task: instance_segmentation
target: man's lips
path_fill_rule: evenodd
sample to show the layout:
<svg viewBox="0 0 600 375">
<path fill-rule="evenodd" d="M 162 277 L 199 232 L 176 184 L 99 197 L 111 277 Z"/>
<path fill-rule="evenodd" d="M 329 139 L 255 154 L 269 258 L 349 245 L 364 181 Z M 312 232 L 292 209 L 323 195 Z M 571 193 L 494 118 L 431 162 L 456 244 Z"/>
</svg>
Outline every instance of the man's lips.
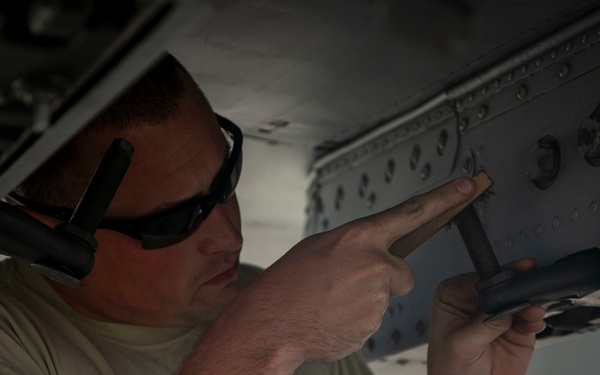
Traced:
<svg viewBox="0 0 600 375">
<path fill-rule="evenodd" d="M 231 281 L 238 276 L 239 270 L 239 257 L 233 264 L 232 266 L 216 276 L 209 280 L 204 285 L 210 286 L 214 286 L 223 285 Z"/>
</svg>

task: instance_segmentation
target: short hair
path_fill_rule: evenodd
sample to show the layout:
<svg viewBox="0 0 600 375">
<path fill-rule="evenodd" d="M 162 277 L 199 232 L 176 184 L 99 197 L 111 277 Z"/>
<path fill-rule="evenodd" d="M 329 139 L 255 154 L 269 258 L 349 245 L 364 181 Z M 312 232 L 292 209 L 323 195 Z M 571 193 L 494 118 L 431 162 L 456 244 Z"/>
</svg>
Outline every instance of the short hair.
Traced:
<svg viewBox="0 0 600 375">
<path fill-rule="evenodd" d="M 163 125 L 178 112 L 185 90 L 185 79 L 193 80 L 183 65 L 168 53 L 164 58 L 154 65 L 148 71 L 87 125 L 84 129 L 45 162 L 15 189 L 18 194 L 36 202 L 59 207 L 74 208 L 79 200 L 91 178 L 94 168 L 90 172 L 89 164 L 93 161 L 87 160 L 82 141 L 100 130 L 109 130 L 120 131 L 141 126 Z"/>
</svg>

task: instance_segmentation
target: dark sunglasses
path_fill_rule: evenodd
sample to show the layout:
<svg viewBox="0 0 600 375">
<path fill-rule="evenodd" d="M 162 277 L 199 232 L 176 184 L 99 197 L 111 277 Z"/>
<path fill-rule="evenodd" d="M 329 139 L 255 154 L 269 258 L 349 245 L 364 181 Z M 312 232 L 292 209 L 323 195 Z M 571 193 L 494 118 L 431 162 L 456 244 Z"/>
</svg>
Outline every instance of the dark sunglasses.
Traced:
<svg viewBox="0 0 600 375">
<path fill-rule="evenodd" d="M 228 157 L 212 183 L 209 193 L 193 197 L 166 210 L 137 219 L 103 219 L 98 227 L 120 232 L 136 239 L 140 240 L 144 249 L 156 249 L 169 246 L 179 242 L 191 235 L 206 218 L 217 204 L 228 201 L 234 194 L 241 173 L 242 163 L 242 150 L 243 134 L 239 127 L 229 120 L 219 115 L 216 115 L 220 127 L 227 136 L 230 147 Z M 32 201 L 19 195 L 14 191 L 9 193 L 9 197 L 18 203 L 29 207 L 39 212 L 66 222 L 71 218 L 74 210 L 70 209 L 49 206 Z"/>
</svg>

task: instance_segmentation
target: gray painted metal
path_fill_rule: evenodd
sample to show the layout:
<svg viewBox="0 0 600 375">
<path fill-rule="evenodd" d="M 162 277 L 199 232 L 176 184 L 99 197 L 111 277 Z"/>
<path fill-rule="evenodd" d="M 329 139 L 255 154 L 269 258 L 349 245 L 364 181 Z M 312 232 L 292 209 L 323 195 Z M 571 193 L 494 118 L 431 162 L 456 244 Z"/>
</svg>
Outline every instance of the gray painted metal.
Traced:
<svg viewBox="0 0 600 375">
<path fill-rule="evenodd" d="M 590 117 L 600 102 L 600 14 L 594 15 L 556 35 L 561 37 L 535 55 L 525 51 L 526 59 L 515 56 L 489 71 L 499 74 L 487 74 L 466 83 L 465 90 L 460 85 L 441 101 L 414 116 L 409 113 L 386 127 L 387 131 L 346 149 L 332 158 L 316 163 L 306 230 L 313 233 L 337 226 L 354 218 L 377 212 L 458 176 L 472 175 L 475 170 L 485 169 L 495 182 L 494 195 L 476 206 L 502 264 L 526 256 L 534 256 L 540 265 L 550 264 L 560 257 L 598 244 L 597 228 L 600 223 L 600 193 L 597 188 L 600 183 L 600 169 L 589 164 L 578 149 L 578 132 L 581 127 L 590 125 Z M 363 353 L 369 359 L 397 352 L 426 342 L 431 297 L 438 283 L 443 279 L 457 273 L 472 271 L 473 267 L 456 229 L 452 228 L 438 233 L 406 259 L 415 272 L 416 284 L 410 295 L 392 299 L 381 327 L 366 344 Z M 526 165 L 539 161 L 531 156 L 539 140 L 549 134 L 560 144 L 561 163 L 558 175 L 552 186 L 544 190 L 537 187 L 526 173 Z"/>
<path fill-rule="evenodd" d="M 207 1 L 214 4 L 215 14 L 206 22 L 198 23 L 191 35 L 171 51 L 188 67 L 217 110 L 241 125 L 246 135 L 284 144 L 298 145 L 316 150 L 317 157 L 336 149 L 431 99 L 441 92 L 476 75 L 512 53 L 528 46 L 598 7 L 600 3 L 596 0 L 557 1 L 551 0 L 534 1 L 476 0 L 459 1 L 445 0 L 402 0 L 298 1 L 288 0 L 252 2 L 232 1 Z M 467 8 L 455 23 L 444 23 L 455 10 L 443 13 L 457 3 Z M 400 6 L 411 19 L 393 10 L 394 6 Z M 464 34 L 456 35 L 457 29 L 464 26 L 468 29 Z"/>
<path fill-rule="evenodd" d="M 196 16 L 202 8 L 194 2 L 182 1 L 173 3 L 173 5 L 161 19 L 159 23 L 146 34 L 135 45 L 106 75 L 101 81 L 86 92 L 56 120 L 50 123 L 50 127 L 37 139 L 13 162 L 7 163 L 8 167 L 0 176 L 0 196 L 4 196 L 29 174 L 33 171 L 81 129 L 128 85 L 136 79 L 139 75 L 162 55 L 173 39 L 183 34 L 192 21 L 198 20 Z M 2 158 L 8 157 L 19 143 L 19 139 L 3 151 Z M 123 47 L 124 40 L 118 40 L 111 46 L 113 54 Z M 140 18 L 148 17 L 150 15 L 144 14 Z M 157 1 L 159 5 L 166 1 Z M 27 131 L 26 127 L 23 132 Z"/>
</svg>

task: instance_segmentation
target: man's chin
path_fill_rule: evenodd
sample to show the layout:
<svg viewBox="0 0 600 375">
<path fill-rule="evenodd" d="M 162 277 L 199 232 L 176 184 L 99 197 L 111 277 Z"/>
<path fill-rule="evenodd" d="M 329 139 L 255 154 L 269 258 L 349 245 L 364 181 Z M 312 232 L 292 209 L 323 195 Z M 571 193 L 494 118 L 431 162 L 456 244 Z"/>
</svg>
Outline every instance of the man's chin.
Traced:
<svg viewBox="0 0 600 375">
<path fill-rule="evenodd" d="M 218 295 L 210 303 L 210 307 L 207 306 L 209 303 L 205 303 L 194 317 L 197 323 L 212 323 L 222 312 L 236 297 L 241 289 L 241 284 L 239 280 L 235 280 L 222 289 Z"/>
</svg>

